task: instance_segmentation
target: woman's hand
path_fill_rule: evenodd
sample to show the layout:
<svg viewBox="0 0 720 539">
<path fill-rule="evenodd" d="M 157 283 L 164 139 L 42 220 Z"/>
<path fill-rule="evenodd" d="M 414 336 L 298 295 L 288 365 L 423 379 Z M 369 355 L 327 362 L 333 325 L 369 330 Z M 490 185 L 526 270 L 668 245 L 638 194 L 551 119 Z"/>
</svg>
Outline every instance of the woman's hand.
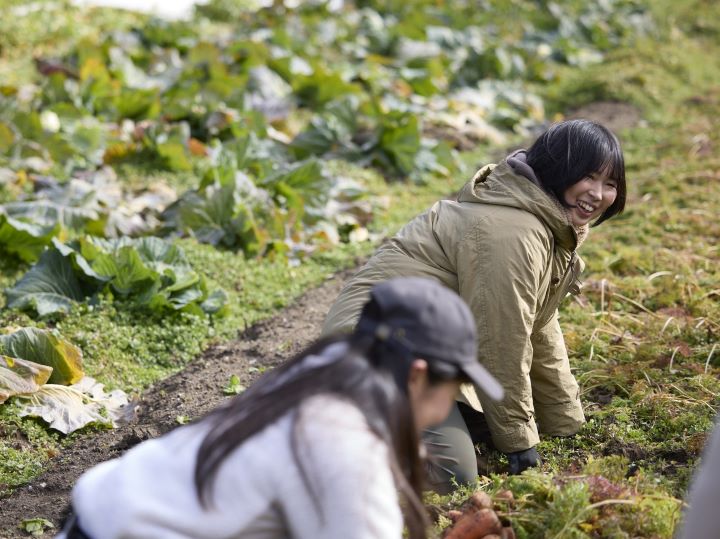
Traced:
<svg viewBox="0 0 720 539">
<path fill-rule="evenodd" d="M 507 454 L 509 461 L 511 475 L 516 475 L 528 468 L 538 466 L 540 462 L 540 457 L 535 447 L 531 447 L 531 448 L 524 450 Z"/>
</svg>

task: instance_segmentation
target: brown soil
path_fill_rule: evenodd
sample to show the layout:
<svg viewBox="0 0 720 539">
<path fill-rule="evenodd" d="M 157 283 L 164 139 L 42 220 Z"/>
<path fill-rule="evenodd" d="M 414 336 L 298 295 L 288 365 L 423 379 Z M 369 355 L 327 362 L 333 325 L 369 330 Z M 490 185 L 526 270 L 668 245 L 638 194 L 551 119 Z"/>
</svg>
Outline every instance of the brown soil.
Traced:
<svg viewBox="0 0 720 539">
<path fill-rule="evenodd" d="M 584 119 L 598 122 L 607 127 L 622 139 L 622 130 L 629 128 L 636 127 L 642 119 L 641 111 L 636 107 L 628 103 L 607 101 L 601 101 L 585 105 L 566 114 L 564 119 Z M 528 148 L 534 140 L 550 123 L 548 124 L 533 132 L 531 137 L 527 140 L 519 143 L 515 146 L 491 152 L 490 156 L 492 162 L 497 162 L 503 158 L 510 152 L 522 148 Z"/>
<path fill-rule="evenodd" d="M 611 440 L 603 449 L 604 455 L 621 455 L 627 458 L 631 463 L 636 463 L 644 461 L 658 462 L 662 460 L 670 462 L 684 464 L 697 457 L 698 453 L 693 453 L 692 448 L 673 448 L 653 449 L 647 448 L 635 443 L 624 443 L 617 440 Z"/>
<path fill-rule="evenodd" d="M 641 114 L 638 108 L 628 103 L 616 102 L 609 102 L 597 102 L 583 106 L 567 115 L 568 119 L 580 118 L 599 122 L 620 136 L 622 129 L 634 127 L 641 121 Z"/>
<path fill-rule="evenodd" d="M 83 438 L 52 461 L 44 474 L 0 501 L 0 538 L 28 537 L 18 526 L 24 519 L 41 517 L 51 521 L 58 529 L 68 507 L 69 495 L 73 484 L 84 471 L 98 463 L 119 456 L 126 450 L 144 440 L 158 436 L 178 426 L 177 416 L 185 416 L 192 419 L 200 417 L 227 398 L 222 392 L 232 374 L 237 374 L 245 387 L 259 375 L 258 367 L 273 367 L 296 354 L 318 335 L 324 317 L 350 272 L 346 271 L 337 275 L 319 287 L 309 291 L 292 305 L 274 317 L 250 328 L 236 341 L 213 347 L 192 362 L 181 372 L 153 386 L 142 396 L 136 419 L 130 424 L 111 431 L 105 431 Z"/>
</svg>

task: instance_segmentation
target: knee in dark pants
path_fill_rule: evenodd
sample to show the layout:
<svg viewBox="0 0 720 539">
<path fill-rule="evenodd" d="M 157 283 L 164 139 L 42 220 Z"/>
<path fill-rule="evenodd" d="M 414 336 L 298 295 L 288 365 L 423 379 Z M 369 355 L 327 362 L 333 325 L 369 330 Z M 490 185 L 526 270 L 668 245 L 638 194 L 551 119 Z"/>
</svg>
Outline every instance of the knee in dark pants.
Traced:
<svg viewBox="0 0 720 539">
<path fill-rule="evenodd" d="M 429 488 L 441 494 L 450 493 L 458 484 L 472 483 L 476 480 L 478 473 L 475 449 L 466 425 L 456 404 L 446 420 L 441 424 L 428 429 L 423 434 L 423 439 L 428 452 L 426 471 Z"/>
<path fill-rule="evenodd" d="M 456 466 L 449 467 L 447 462 L 435 460 L 430 457 L 426 464 L 427 488 L 440 494 L 448 494 L 455 490 L 460 485 L 473 483 L 477 477 L 477 467 L 473 470 L 455 465 Z"/>
</svg>

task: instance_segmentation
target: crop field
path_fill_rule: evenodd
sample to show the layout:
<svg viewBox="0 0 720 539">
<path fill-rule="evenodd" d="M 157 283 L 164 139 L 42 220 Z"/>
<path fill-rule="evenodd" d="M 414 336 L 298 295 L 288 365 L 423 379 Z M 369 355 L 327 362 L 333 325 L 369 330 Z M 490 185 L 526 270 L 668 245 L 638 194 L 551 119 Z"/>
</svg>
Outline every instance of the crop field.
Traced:
<svg viewBox="0 0 720 539">
<path fill-rule="evenodd" d="M 145 439 L 197 418 L 317 337 L 323 317 L 343 281 L 386 237 L 438 198 L 452 196 L 481 166 L 525 145 L 553 121 L 576 116 L 598 120 L 617 132 L 627 159 L 628 199 L 625 213 L 593 229 L 579 252 L 587 264 L 582 294 L 562 304 L 561 323 L 588 422 L 575 437 L 541 439 L 541 467 L 510 477 L 503 454 L 479 446 L 482 469 L 475 486 L 425 498 L 438 536 L 452 523 L 449 517 L 477 489 L 487 493 L 503 521 L 521 538 L 671 538 L 681 524 L 687 491 L 720 405 L 720 4 L 712 0 L 582 0 L 251 1 L 213 0 L 197 8 L 192 20 L 169 21 L 109 8 L 77 7 L 65 0 L 0 1 L 0 383 L 0 538 L 56 533 L 73 482 L 83 470 Z"/>
</svg>

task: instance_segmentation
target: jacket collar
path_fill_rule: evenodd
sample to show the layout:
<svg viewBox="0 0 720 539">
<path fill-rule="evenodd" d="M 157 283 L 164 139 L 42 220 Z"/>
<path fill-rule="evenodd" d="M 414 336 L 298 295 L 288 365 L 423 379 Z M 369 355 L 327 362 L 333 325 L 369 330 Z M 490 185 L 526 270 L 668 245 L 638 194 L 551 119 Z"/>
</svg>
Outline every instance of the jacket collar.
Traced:
<svg viewBox="0 0 720 539">
<path fill-rule="evenodd" d="M 578 247 L 578 234 L 570 222 L 564 207 L 551 195 L 545 192 L 541 187 L 512 167 L 506 159 L 497 165 L 489 165 L 479 170 L 470 182 L 465 185 L 458 195 L 458 202 L 470 202 L 508 206 L 528 211 L 540 219 L 552 232 L 557 244 L 566 249 L 573 251 Z"/>
</svg>

